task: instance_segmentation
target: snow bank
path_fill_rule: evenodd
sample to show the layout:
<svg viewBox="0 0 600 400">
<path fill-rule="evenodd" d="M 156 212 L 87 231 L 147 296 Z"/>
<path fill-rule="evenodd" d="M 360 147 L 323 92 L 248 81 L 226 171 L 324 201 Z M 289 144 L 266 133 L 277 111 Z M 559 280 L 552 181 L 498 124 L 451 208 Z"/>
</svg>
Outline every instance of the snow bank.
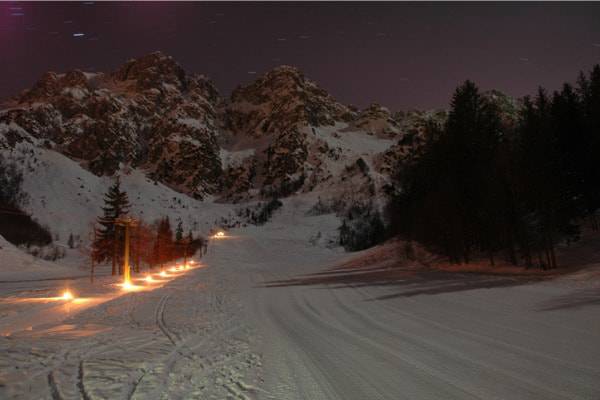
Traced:
<svg viewBox="0 0 600 400">
<path fill-rule="evenodd" d="M 51 262 L 36 258 L 24 252 L 13 245 L 0 236 L 0 281 L 11 281 L 41 279 L 47 279 L 65 277 L 81 276 L 86 273 L 67 267 Z"/>
</svg>

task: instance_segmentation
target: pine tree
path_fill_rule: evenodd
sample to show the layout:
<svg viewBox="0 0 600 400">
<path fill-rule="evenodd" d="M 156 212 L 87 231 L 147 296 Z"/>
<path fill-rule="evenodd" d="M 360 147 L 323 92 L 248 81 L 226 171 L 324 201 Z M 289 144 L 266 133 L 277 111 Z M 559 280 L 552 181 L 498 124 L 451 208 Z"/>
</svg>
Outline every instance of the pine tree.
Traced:
<svg viewBox="0 0 600 400">
<path fill-rule="evenodd" d="M 159 221 L 157 229 L 157 234 L 154 249 L 154 257 L 156 262 L 163 268 L 165 263 L 169 262 L 172 258 L 174 254 L 173 249 L 174 245 L 173 238 L 173 234 L 168 216 Z"/>
<path fill-rule="evenodd" d="M 175 235 L 175 239 L 176 243 L 181 243 L 183 239 L 183 231 L 182 222 L 183 221 L 179 220 L 177 225 Z"/>
<path fill-rule="evenodd" d="M 2 154 L 0 154 L 0 208 L 12 210 L 19 210 L 21 205 L 27 200 L 27 194 L 22 190 L 23 176 L 14 163 L 10 163 L 3 158 Z"/>
<path fill-rule="evenodd" d="M 93 244 L 92 256 L 95 262 L 103 262 L 110 259 L 112 263 L 111 275 L 116 275 L 117 271 L 116 265 L 119 260 L 120 250 L 123 246 L 123 236 L 119 229 L 115 226 L 115 220 L 120 217 L 127 214 L 130 206 L 127 194 L 121 190 L 120 183 L 120 178 L 117 176 L 114 183 L 108 190 L 104 198 L 105 206 L 102 207 L 103 215 L 96 220 L 100 226 L 97 230 L 96 235 L 96 239 Z"/>
<path fill-rule="evenodd" d="M 584 171 L 584 178 L 583 197 L 587 214 L 591 216 L 594 229 L 600 228 L 595 214 L 600 207 L 600 174 L 600 163 L 598 163 L 597 158 L 600 153 L 600 65 L 595 65 L 590 73 L 588 78 L 584 73 L 580 74 L 577 91 L 581 104 L 584 138 L 586 151 L 582 158 L 585 165 Z"/>
<path fill-rule="evenodd" d="M 445 127 L 431 135 L 422 150 L 399 166 L 396 179 L 400 189 L 389 208 L 393 224 L 407 242 L 416 240 L 438 252 L 447 255 L 451 262 L 468 262 L 471 258 L 486 254 L 493 265 L 496 252 L 505 252 L 509 261 L 516 265 L 521 257 L 527 266 L 537 263 L 543 268 L 557 268 L 556 244 L 562 241 L 570 242 L 578 238 L 580 217 L 591 217 L 595 229 L 600 228 L 595 216 L 600 208 L 600 164 L 596 161 L 600 150 L 600 66 L 595 66 L 588 75 L 581 73 L 576 90 L 568 83 L 550 97 L 541 87 L 533 99 L 526 97 L 520 107 L 520 117 L 505 119 L 493 97 L 479 95 L 476 86 L 468 81 L 456 90 Z"/>
</svg>

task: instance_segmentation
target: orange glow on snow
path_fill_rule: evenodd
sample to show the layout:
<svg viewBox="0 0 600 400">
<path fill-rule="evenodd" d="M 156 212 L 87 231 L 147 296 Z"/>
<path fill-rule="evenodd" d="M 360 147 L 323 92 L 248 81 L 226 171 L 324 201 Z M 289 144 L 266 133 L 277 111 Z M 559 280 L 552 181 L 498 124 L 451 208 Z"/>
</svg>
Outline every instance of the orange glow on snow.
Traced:
<svg viewBox="0 0 600 400">
<path fill-rule="evenodd" d="M 62 299 L 65 300 L 73 300 L 74 298 L 73 294 L 69 291 L 71 290 L 66 290 L 63 292 Z"/>
<path fill-rule="evenodd" d="M 128 281 L 124 281 L 121 285 L 124 291 L 133 291 L 138 290 L 142 287 L 131 284 L 131 281 L 127 280 Z"/>
</svg>

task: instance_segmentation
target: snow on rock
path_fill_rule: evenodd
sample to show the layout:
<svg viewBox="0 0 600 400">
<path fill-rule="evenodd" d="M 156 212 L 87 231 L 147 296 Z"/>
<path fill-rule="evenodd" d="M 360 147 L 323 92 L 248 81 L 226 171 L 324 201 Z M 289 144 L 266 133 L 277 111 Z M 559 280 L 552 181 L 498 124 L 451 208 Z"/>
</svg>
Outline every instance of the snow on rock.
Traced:
<svg viewBox="0 0 600 400">
<path fill-rule="evenodd" d="M 146 168 L 150 176 L 181 191 L 200 197 L 213 193 L 217 190 L 221 170 L 216 139 L 216 107 L 220 100 L 218 93 L 210 81 L 202 76 L 187 75 L 175 61 L 160 53 L 154 53 L 128 62 L 114 73 L 91 75 L 75 70 L 62 75 L 47 73 L 29 90 L 5 104 L 0 115 L 0 131 L 9 131 L 0 136 L 0 146 L 13 148 L 16 142 L 29 141 L 28 135 L 43 140 L 41 144 L 82 162 L 85 167 L 98 176 L 114 174 L 122 163 Z M 179 139 L 185 135 L 186 139 L 184 146 Z"/>
<path fill-rule="evenodd" d="M 444 114 L 420 112 L 395 113 L 376 103 L 362 110 L 341 103 L 295 67 L 279 66 L 261 76 L 252 83 L 236 88 L 229 99 L 222 99 L 209 79 L 201 75 L 188 74 L 173 58 L 158 52 L 129 60 L 114 72 L 92 74 L 76 70 L 61 74 L 50 72 L 43 75 L 33 87 L 0 106 L 0 148 L 9 149 L 25 142 L 56 151 L 72 159 L 97 176 L 113 176 L 124 164 L 143 171 L 146 176 L 171 188 L 199 199 L 217 198 L 223 201 L 240 201 L 289 196 L 295 193 L 325 189 L 342 193 L 350 178 L 347 173 L 357 162 L 371 167 L 364 171 L 366 183 L 360 186 L 364 197 L 380 195 L 397 161 L 422 144 L 424 123 L 430 114 L 442 121 Z M 507 98 L 494 95 L 500 101 L 509 105 Z"/>
<path fill-rule="evenodd" d="M 251 148 L 243 150 L 235 151 L 230 151 L 223 149 L 220 150 L 221 163 L 224 169 L 231 167 L 236 167 L 243 163 L 244 160 L 254 155 L 256 150 Z"/>
</svg>

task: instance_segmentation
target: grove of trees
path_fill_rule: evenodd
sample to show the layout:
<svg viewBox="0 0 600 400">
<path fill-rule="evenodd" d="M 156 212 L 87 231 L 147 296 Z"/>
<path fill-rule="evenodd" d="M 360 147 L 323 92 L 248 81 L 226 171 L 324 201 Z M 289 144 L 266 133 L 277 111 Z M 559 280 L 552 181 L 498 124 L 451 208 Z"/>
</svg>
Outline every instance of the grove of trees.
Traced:
<svg viewBox="0 0 600 400">
<path fill-rule="evenodd" d="M 52 237 L 48 229 L 42 226 L 34 220 L 28 214 L 23 211 L 23 206 L 27 201 L 27 196 L 22 187 L 23 183 L 23 176 L 14 163 L 10 162 L 0 154 L 0 235 L 13 244 L 29 246 L 31 245 L 44 246 L 52 243 Z"/>
<path fill-rule="evenodd" d="M 446 124 L 429 127 L 429 141 L 422 150 L 398 169 L 395 178 L 400 189 L 392 201 L 389 210 L 395 233 L 409 241 L 418 241 L 455 263 L 469 262 L 475 257 L 487 256 L 492 265 L 499 255 L 513 264 L 551 268 L 557 267 L 555 247 L 558 242 L 577 240 L 583 223 L 589 220 L 594 229 L 598 229 L 597 214 L 600 204 L 600 66 L 596 65 L 590 73 L 581 73 L 576 85 L 564 84 L 561 90 L 549 94 L 541 87 L 533 98 L 527 96 L 518 107 L 518 115 L 510 116 L 494 98 L 482 94 L 473 82 L 467 81 L 455 90 Z"/>
<path fill-rule="evenodd" d="M 205 240 L 202 236 L 194 237 L 191 231 L 184 237 L 181 221 L 177 226 L 177 230 L 174 234 L 168 217 L 164 217 L 152 224 L 137 219 L 135 225 L 130 228 L 130 263 L 133 267 L 134 271 L 139 272 L 141 263 L 145 263 L 150 268 L 157 266 L 163 267 L 166 263 L 181 258 L 193 256 L 204 244 Z M 124 239 L 124 227 L 115 224 L 116 220 L 127 215 L 130 209 L 130 205 L 127 194 L 121 188 L 118 175 L 114 183 L 108 190 L 105 196 L 105 204 L 103 208 L 103 215 L 97 219 L 98 226 L 92 246 L 91 256 L 94 263 L 112 262 L 112 275 L 122 274 Z"/>
</svg>

